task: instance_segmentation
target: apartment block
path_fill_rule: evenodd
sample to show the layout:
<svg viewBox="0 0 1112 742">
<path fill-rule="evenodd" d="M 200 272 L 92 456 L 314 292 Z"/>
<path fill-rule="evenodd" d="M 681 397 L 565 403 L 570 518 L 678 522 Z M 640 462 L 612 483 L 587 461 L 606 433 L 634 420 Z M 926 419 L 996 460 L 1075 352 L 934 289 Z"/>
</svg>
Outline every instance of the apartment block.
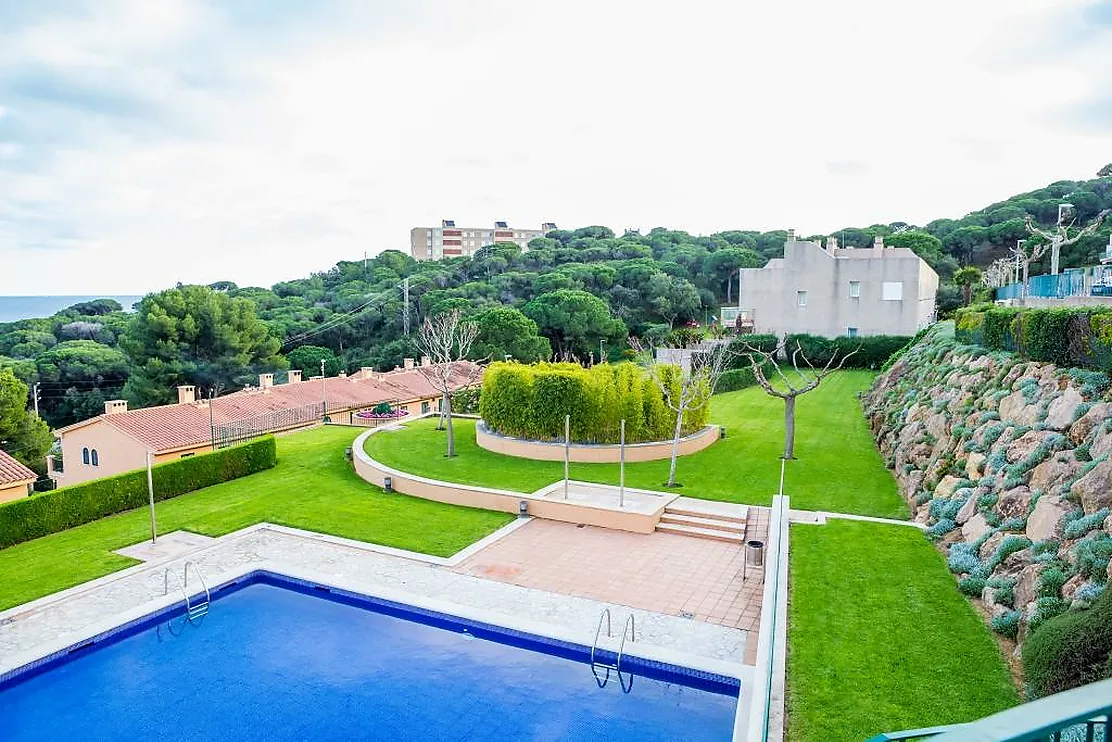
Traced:
<svg viewBox="0 0 1112 742">
<path fill-rule="evenodd" d="M 886 246 L 882 237 L 877 237 L 872 248 L 856 249 L 839 248 L 835 237 L 828 238 L 826 245 L 800 240 L 790 231 L 782 258 L 772 259 L 762 268 L 740 270 L 738 308 L 723 320 L 741 319 L 752 332 L 777 334 L 808 333 L 823 336 L 911 335 L 934 320 L 936 295 L 939 279 L 934 270 L 910 249 Z"/>
<path fill-rule="evenodd" d="M 496 221 L 492 228 L 466 227 L 457 227 L 454 220 L 442 220 L 440 227 L 416 227 L 411 230 L 411 255 L 418 260 L 429 260 L 472 255 L 481 247 L 499 242 L 511 242 L 520 246 L 523 250 L 527 249 L 528 242 L 557 228 L 554 223 L 543 223 L 540 229 L 526 229 L 511 227 L 505 221 Z"/>
</svg>

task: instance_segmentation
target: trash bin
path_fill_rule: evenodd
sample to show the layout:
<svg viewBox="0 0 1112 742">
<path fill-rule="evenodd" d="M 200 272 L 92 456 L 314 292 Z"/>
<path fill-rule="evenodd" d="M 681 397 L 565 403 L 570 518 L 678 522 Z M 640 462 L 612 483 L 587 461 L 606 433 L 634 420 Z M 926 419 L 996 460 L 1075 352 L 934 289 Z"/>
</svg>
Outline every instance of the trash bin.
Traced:
<svg viewBox="0 0 1112 742">
<path fill-rule="evenodd" d="M 345 459 L 350 463 L 353 459 L 353 450 L 350 446 L 345 449 Z"/>
<path fill-rule="evenodd" d="M 393 491 L 392 482 L 392 476 L 384 476 L 384 482 L 383 486 L 384 490 L 388 493 Z"/>
<path fill-rule="evenodd" d="M 746 542 L 746 564 L 752 566 L 762 566 L 763 562 L 764 542 L 757 540 L 750 540 Z"/>
</svg>

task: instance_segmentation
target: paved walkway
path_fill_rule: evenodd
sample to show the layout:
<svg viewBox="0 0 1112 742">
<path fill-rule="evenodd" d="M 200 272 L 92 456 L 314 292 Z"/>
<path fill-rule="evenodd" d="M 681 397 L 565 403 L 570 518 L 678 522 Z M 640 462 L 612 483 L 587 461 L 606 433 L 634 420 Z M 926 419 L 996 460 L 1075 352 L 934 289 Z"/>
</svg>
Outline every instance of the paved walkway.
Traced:
<svg viewBox="0 0 1112 742">
<path fill-rule="evenodd" d="M 736 544 L 664 533 L 638 534 L 536 519 L 525 526 L 458 564 L 454 570 L 465 574 L 551 592 L 593 599 L 750 632 L 745 661 L 751 665 L 755 658 L 763 583 L 763 568 L 749 569 L 743 581 L 743 548 Z M 766 508 L 750 507 L 747 538 L 767 541 L 769 512 Z"/>
</svg>

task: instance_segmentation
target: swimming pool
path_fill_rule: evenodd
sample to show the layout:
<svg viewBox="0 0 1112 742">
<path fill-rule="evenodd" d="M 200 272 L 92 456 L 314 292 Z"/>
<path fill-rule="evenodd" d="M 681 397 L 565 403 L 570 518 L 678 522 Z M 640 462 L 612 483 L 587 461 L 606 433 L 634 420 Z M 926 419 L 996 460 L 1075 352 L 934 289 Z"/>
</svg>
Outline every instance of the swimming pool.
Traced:
<svg viewBox="0 0 1112 742">
<path fill-rule="evenodd" d="M 621 665 L 635 675 L 632 691 L 626 694 L 615 679 L 599 688 L 588 664 L 589 648 L 319 586 L 260 571 L 216 592 L 209 614 L 197 628 L 183 624 L 181 607 L 151 617 L 98 642 L 24 670 L 0 683 L 0 712 L 4 741 L 93 739 L 338 740 L 389 739 L 482 740 L 595 740 L 600 738 L 650 740 L 729 740 L 739 693 L 737 679 L 626 656 Z"/>
</svg>

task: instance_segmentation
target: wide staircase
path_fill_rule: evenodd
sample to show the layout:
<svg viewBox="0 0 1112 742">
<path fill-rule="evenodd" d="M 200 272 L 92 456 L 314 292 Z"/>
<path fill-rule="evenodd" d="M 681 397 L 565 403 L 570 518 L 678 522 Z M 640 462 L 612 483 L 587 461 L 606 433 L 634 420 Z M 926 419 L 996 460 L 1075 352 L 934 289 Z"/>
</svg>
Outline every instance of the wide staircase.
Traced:
<svg viewBox="0 0 1112 742">
<path fill-rule="evenodd" d="M 685 497 L 679 497 L 666 507 L 656 528 L 658 532 L 677 534 L 706 539 L 742 544 L 745 538 L 748 515 L 748 506 L 702 500 Z"/>
</svg>

